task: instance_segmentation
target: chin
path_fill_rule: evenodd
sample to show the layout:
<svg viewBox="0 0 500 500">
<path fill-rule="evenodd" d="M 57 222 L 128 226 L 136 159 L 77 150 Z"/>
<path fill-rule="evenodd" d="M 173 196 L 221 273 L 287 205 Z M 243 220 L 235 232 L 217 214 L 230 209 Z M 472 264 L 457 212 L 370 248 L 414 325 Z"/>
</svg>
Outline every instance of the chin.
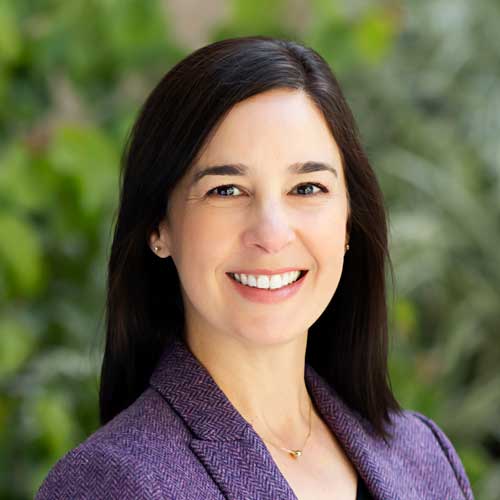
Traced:
<svg viewBox="0 0 500 500">
<path fill-rule="evenodd" d="M 240 330 L 233 334 L 235 336 L 242 339 L 245 343 L 257 346 L 274 346 L 295 341 L 307 332 L 307 329 L 304 329 L 299 332 L 295 332 L 288 328 L 283 328 L 283 325 L 275 325 L 273 328 L 272 325 L 264 326 L 260 325 L 249 329 Z"/>
</svg>

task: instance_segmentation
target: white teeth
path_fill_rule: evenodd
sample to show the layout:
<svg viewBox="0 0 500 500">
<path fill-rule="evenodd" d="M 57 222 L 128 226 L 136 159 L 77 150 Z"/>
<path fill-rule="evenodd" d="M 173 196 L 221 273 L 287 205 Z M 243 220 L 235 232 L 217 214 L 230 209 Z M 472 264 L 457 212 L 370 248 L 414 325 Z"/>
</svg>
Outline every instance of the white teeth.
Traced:
<svg viewBox="0 0 500 500">
<path fill-rule="evenodd" d="M 258 275 L 258 276 L 242 274 L 231 274 L 235 279 L 246 286 L 255 287 L 263 289 L 277 289 L 287 285 L 297 280 L 300 275 L 300 271 L 292 271 L 285 274 L 268 276 L 269 275 Z"/>
<path fill-rule="evenodd" d="M 269 288 L 269 284 L 270 280 L 268 276 L 261 276 L 257 277 L 257 287 L 263 289 Z"/>
</svg>

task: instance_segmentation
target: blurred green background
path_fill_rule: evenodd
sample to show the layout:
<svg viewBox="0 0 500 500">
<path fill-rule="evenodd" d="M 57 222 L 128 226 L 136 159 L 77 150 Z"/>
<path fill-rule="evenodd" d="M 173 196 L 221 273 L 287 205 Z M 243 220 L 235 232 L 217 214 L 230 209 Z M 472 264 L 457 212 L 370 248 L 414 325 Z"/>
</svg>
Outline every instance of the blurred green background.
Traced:
<svg viewBox="0 0 500 500">
<path fill-rule="evenodd" d="M 335 70 L 358 122 L 364 143 L 386 196 L 390 218 L 390 243 L 397 276 L 390 307 L 392 341 L 390 363 L 393 388 L 402 405 L 432 417 L 449 436 L 462 459 L 478 500 L 500 499 L 500 45 L 498 0 L 416 0 L 407 2 L 347 0 L 189 0 L 39 0 L 0 1 L 0 499 L 30 499 L 56 461 L 98 428 L 97 400 L 103 336 L 106 266 L 117 202 L 119 161 L 125 137 L 143 101 L 164 73 L 181 58 L 199 46 L 229 36 L 265 34 L 300 40 L 316 49 Z"/>
</svg>

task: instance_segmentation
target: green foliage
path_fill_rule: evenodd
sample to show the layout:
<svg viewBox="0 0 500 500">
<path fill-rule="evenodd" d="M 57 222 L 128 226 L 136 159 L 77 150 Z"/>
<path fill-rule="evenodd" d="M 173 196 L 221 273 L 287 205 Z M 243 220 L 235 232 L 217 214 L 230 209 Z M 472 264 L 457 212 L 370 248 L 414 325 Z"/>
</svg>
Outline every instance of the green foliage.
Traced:
<svg viewBox="0 0 500 500">
<path fill-rule="evenodd" d="M 438 0 L 407 3 L 314 0 L 295 12 L 300 2 L 227 0 L 229 16 L 211 28 L 210 40 L 247 34 L 266 34 L 298 39 L 319 51 L 334 69 L 355 112 L 370 157 L 379 176 L 389 206 L 392 255 L 396 273 L 395 301 L 390 301 L 392 344 L 390 368 L 393 387 L 402 405 L 433 417 L 451 438 L 467 470 L 477 498 L 492 500 L 500 498 L 500 425 L 499 327 L 500 321 L 500 171 L 499 160 L 500 96 L 499 77 L 500 43 L 495 43 L 500 8 L 495 0 L 472 3 Z M 106 269 L 114 212 L 117 206 L 119 157 L 127 132 L 143 100 L 160 77 L 190 49 L 181 47 L 171 32 L 176 23 L 159 0 L 60 1 L 0 0 L 0 472 L 0 497 L 10 500 L 31 498 L 52 465 L 98 427 L 97 400 Z"/>
</svg>

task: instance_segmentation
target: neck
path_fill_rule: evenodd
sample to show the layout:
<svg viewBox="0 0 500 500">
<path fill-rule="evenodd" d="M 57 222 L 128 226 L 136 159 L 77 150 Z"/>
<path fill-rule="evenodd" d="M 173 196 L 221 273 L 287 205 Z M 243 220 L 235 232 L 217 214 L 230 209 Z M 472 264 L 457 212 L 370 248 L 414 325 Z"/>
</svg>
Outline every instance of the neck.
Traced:
<svg viewBox="0 0 500 500">
<path fill-rule="evenodd" d="M 210 374 L 214 380 L 240 414 L 253 426 L 255 430 L 264 440 L 292 448 L 301 447 L 309 428 L 310 401 L 304 377 L 307 334 L 285 344 L 271 345 L 244 344 L 240 341 L 226 336 L 219 336 L 215 339 L 208 335 L 192 335 L 186 334 L 186 338 L 189 348 Z"/>
</svg>

